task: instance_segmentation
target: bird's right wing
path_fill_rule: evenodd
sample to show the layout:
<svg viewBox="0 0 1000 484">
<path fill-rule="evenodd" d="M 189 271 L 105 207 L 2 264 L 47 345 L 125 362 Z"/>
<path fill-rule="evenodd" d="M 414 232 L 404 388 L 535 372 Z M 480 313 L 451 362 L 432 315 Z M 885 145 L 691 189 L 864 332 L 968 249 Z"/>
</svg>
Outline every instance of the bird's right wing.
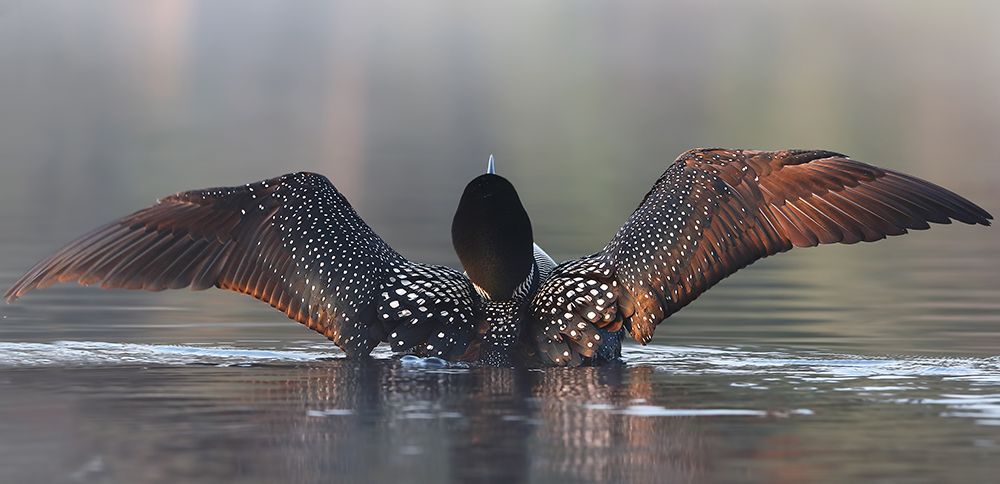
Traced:
<svg viewBox="0 0 1000 484">
<path fill-rule="evenodd" d="M 542 359 L 554 364 L 572 364 L 592 355 L 601 345 L 599 328 L 614 330 L 624 325 L 638 342 L 648 343 L 657 324 L 724 278 L 760 258 L 798 247 L 876 240 L 906 233 L 908 229 L 928 229 L 928 222 L 949 223 L 951 218 L 970 224 L 989 225 L 990 214 L 969 201 L 941 187 L 912 176 L 872 166 L 833 152 L 795 150 L 771 152 L 698 148 L 682 154 L 658 180 L 603 251 L 559 265 L 533 299 L 531 331 Z"/>
<path fill-rule="evenodd" d="M 31 290 L 70 281 L 112 288 L 159 290 L 187 287 L 205 289 L 214 286 L 247 294 L 268 303 L 295 320 L 328 337 L 350 355 L 368 354 L 380 341 L 388 341 L 394 351 L 414 350 L 451 359 L 458 358 L 475 335 L 472 318 L 480 301 L 468 279 L 461 272 L 445 267 L 408 262 L 373 232 L 325 176 L 302 172 L 241 186 L 183 192 L 162 199 L 151 206 L 90 232 L 32 268 L 15 283 L 5 296 L 9 303 Z"/>
</svg>

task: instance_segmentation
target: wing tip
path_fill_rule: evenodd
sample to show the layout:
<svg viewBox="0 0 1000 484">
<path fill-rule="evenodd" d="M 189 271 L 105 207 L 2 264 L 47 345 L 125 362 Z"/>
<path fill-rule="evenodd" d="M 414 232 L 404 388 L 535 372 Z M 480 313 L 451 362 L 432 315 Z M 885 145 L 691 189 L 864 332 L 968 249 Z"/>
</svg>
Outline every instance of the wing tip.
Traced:
<svg viewBox="0 0 1000 484">
<path fill-rule="evenodd" d="M 13 304 L 17 299 L 23 295 L 27 291 L 22 291 L 18 285 L 14 285 L 4 294 L 4 300 L 6 304 Z"/>
<path fill-rule="evenodd" d="M 972 225 L 979 225 L 987 227 L 991 226 L 994 219 L 993 215 L 984 209 L 976 205 L 969 202 L 974 210 L 971 210 L 969 220 L 959 220 Z"/>
<path fill-rule="evenodd" d="M 971 225 L 979 225 L 988 227 L 992 225 L 993 215 L 978 205 L 959 196 L 958 197 L 960 202 L 964 202 L 961 208 L 962 212 L 956 212 L 948 213 L 949 218 L 961 222 Z"/>
<path fill-rule="evenodd" d="M 4 294 L 3 298 L 6 304 L 12 304 L 12 303 L 32 290 L 38 287 L 38 280 L 34 270 L 32 270 L 23 275 L 10 286 Z"/>
<path fill-rule="evenodd" d="M 991 213 L 984 209 L 978 206 L 975 207 L 979 209 L 980 213 L 981 211 L 979 220 L 977 220 L 977 224 L 985 226 L 991 226 L 994 219 L 994 217 Z"/>
</svg>

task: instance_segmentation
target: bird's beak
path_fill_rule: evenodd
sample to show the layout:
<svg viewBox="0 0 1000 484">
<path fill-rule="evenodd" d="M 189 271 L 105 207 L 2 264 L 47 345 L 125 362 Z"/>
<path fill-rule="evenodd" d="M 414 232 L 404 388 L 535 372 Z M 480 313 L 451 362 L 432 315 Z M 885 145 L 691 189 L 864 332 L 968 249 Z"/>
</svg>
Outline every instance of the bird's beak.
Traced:
<svg viewBox="0 0 1000 484">
<path fill-rule="evenodd" d="M 494 158 L 493 154 L 490 154 L 486 173 L 489 174 L 495 174 L 495 169 Z"/>
</svg>

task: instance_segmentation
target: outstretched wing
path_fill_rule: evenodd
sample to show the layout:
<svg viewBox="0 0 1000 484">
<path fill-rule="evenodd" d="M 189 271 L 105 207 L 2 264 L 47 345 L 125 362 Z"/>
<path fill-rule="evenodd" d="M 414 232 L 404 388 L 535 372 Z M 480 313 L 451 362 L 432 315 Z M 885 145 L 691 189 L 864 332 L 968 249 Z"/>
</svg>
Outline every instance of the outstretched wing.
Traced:
<svg viewBox="0 0 1000 484">
<path fill-rule="evenodd" d="M 686 305 L 723 278 L 758 259 L 797 247 L 809 247 L 821 244 L 872 241 L 906 233 L 908 229 L 927 229 L 928 222 L 947 223 L 952 219 L 971 224 L 990 225 L 991 215 L 967 200 L 939 186 L 908 175 L 872 166 L 833 152 L 795 150 L 771 152 L 716 149 L 698 149 L 684 153 L 662 175 L 631 216 L 601 252 L 560 265 L 537 294 L 532 307 L 534 336 L 541 354 L 556 363 L 571 364 L 581 356 L 591 356 L 600 342 L 600 329 L 615 330 L 623 324 L 641 344 L 650 341 L 656 324 Z"/>
<path fill-rule="evenodd" d="M 159 200 L 156 204 L 92 231 L 36 265 L 17 281 L 5 296 L 9 303 L 33 289 L 70 281 L 110 288 L 157 290 L 187 287 L 205 289 L 213 286 L 245 293 L 272 305 L 293 319 L 328 337 L 350 355 L 366 354 L 381 341 L 388 339 L 394 350 L 409 350 L 417 346 L 437 356 L 452 357 L 462 352 L 474 330 L 471 319 L 479 300 L 466 276 L 453 269 L 410 262 L 393 250 L 365 224 L 348 202 L 324 176 L 302 172 L 242 186 L 182 192 Z"/>
</svg>

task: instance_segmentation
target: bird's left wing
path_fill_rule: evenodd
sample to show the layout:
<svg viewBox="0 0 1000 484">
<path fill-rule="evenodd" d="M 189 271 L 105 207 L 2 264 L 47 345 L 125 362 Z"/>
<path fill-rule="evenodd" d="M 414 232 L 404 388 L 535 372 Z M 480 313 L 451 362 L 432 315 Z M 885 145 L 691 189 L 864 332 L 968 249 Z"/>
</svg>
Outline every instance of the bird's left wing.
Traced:
<svg viewBox="0 0 1000 484">
<path fill-rule="evenodd" d="M 967 200 L 939 186 L 905 174 L 878 168 L 829 151 L 753 151 L 699 148 L 682 154 L 664 173 L 606 247 L 596 254 L 560 264 L 536 294 L 531 307 L 532 320 L 527 329 L 543 361 L 556 364 L 573 364 L 593 355 L 602 344 L 601 335 L 624 326 L 639 343 L 648 343 L 657 324 L 698 297 L 712 285 L 755 260 L 797 247 L 876 240 L 905 233 L 910 229 L 927 229 L 928 222 L 949 223 L 952 218 L 970 224 L 989 225 L 990 214 Z"/>
<path fill-rule="evenodd" d="M 454 359 L 460 356 L 474 335 L 472 316 L 480 301 L 467 277 L 453 269 L 408 261 L 377 236 L 336 188 L 323 175 L 301 172 L 242 186 L 180 192 L 85 235 L 34 266 L 13 285 L 5 296 L 9 303 L 33 289 L 70 281 L 104 287 L 153 290 L 220 287 L 253 296 L 330 339 L 350 355 L 366 355 L 381 341 L 388 341 L 394 351 L 414 351 Z"/>
</svg>

